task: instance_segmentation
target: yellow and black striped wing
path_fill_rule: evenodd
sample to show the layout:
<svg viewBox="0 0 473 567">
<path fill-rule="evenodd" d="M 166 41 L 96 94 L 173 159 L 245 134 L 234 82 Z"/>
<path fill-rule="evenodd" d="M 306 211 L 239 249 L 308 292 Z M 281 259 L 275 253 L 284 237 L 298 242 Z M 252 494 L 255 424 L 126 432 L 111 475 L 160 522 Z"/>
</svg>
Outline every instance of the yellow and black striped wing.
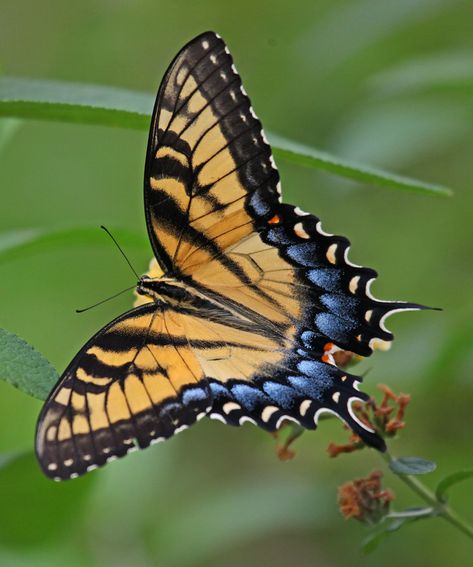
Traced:
<svg viewBox="0 0 473 567">
<path fill-rule="evenodd" d="M 224 308 L 217 309 L 209 302 L 203 301 L 192 307 L 172 307 L 163 303 L 147 303 L 121 316 L 96 334 L 73 359 L 47 400 L 39 418 L 36 437 L 36 449 L 39 461 L 45 474 L 57 480 L 73 478 L 137 449 L 167 439 L 209 413 L 216 416 L 213 406 L 213 390 L 221 401 L 218 388 L 248 381 L 263 369 L 269 373 L 283 372 L 288 340 L 264 321 L 249 321 Z M 234 417 L 237 403 L 224 404 L 227 413 L 231 408 Z"/>
<path fill-rule="evenodd" d="M 269 430 L 275 430 L 284 419 L 291 419 L 309 428 L 315 428 L 320 412 L 329 411 L 339 416 L 369 444 L 382 449 L 385 443 L 372 430 L 356 418 L 351 407 L 353 400 L 368 399 L 357 387 L 360 378 L 348 374 L 336 366 L 332 355 L 338 348 L 368 357 L 376 341 L 391 341 L 393 336 L 384 326 L 385 318 L 395 311 L 421 308 L 417 304 L 379 301 L 370 294 L 370 285 L 377 275 L 374 270 L 354 265 L 348 260 L 349 241 L 343 237 L 324 233 L 318 218 L 281 202 L 279 176 L 268 144 L 224 41 L 215 33 L 206 33 L 191 41 L 176 57 L 166 74 L 159 91 L 152 119 L 145 174 L 145 206 L 149 235 L 162 270 L 186 281 L 201 293 L 243 320 L 252 322 L 253 343 L 260 346 L 264 335 L 272 348 L 263 345 L 257 357 L 233 316 L 226 319 L 226 332 L 209 319 L 194 321 L 194 328 L 216 333 L 223 344 L 232 335 L 232 346 L 210 364 L 202 361 L 213 399 L 211 416 L 236 426 L 248 419 Z"/>
<path fill-rule="evenodd" d="M 209 32 L 197 37 L 181 50 L 166 73 L 159 90 L 154 110 L 148 145 L 145 173 L 145 207 L 148 229 L 155 253 L 164 271 L 178 273 L 185 268 L 186 257 L 193 253 L 193 262 L 205 262 L 210 255 L 221 254 L 221 250 L 250 234 L 260 219 L 265 218 L 279 198 L 279 177 L 267 142 L 246 94 L 225 43 L 217 34 Z M 251 214 L 252 209 L 258 212 L 257 218 Z"/>
<path fill-rule="evenodd" d="M 183 315 L 175 313 L 164 305 L 148 304 L 126 313 L 97 333 L 75 357 L 60 379 L 44 406 L 38 422 L 36 444 L 38 459 L 45 473 L 58 480 L 74 477 L 134 450 L 168 438 L 193 423 L 211 408 L 210 393 L 196 352 L 205 347 L 205 341 L 192 345 L 183 326 Z"/>
</svg>

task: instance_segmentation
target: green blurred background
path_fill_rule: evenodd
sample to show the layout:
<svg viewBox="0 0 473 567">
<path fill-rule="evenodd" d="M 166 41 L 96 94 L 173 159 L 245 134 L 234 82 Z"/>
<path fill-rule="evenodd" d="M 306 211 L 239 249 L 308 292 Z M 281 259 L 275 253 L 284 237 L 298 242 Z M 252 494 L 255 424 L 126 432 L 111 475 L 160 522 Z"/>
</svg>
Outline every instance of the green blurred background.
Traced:
<svg viewBox="0 0 473 567">
<path fill-rule="evenodd" d="M 267 129 L 320 149 L 454 188 L 454 198 L 442 199 L 358 184 L 279 161 L 285 199 L 321 216 L 326 230 L 351 237 L 353 261 L 377 268 L 381 276 L 374 289 L 379 297 L 407 299 L 445 308 L 441 311 L 394 316 L 389 325 L 398 337 L 390 353 L 378 353 L 359 368 L 370 369 L 365 386 L 372 393 L 380 381 L 413 395 L 406 431 L 392 445 L 393 453 L 419 455 L 438 461 L 439 469 L 425 480 L 432 485 L 445 474 L 472 465 L 472 286 L 473 70 L 473 3 L 462 0 L 410 0 L 202 1 L 120 0 L 44 1 L 0 0 L 0 64 L 5 74 L 111 85 L 154 92 L 171 58 L 186 41 L 208 28 L 219 32 L 229 44 L 254 106 Z M 285 464 L 276 459 L 272 437 L 248 425 L 238 430 L 206 421 L 167 443 L 130 456 L 80 480 L 62 485 L 44 482 L 31 456 L 18 460 L 0 485 L 0 566 L 210 566 L 270 565 L 331 566 L 467 565 L 471 557 L 471 542 L 440 519 L 416 523 L 391 536 L 374 554 L 363 558 L 358 547 L 368 530 L 356 522 L 344 522 L 336 507 L 336 486 L 382 465 L 372 450 L 330 461 L 325 450 L 328 442 L 347 439 L 339 423 L 329 421 L 297 442 L 297 458 Z M 0 230 L 104 225 L 145 231 L 142 200 L 142 175 L 147 133 L 127 130 L 34 121 L 22 123 L 0 153 Z M 104 234 L 103 246 L 58 247 L 1 264 L 1 326 L 24 337 L 62 370 L 87 337 L 131 304 L 127 295 L 80 316 L 73 312 L 134 283 L 126 266 Z M 31 450 L 39 402 L 0 382 L 0 452 Z M 466 484 L 452 494 L 452 503 L 461 513 L 472 516 L 473 494 Z M 384 481 L 397 492 L 397 508 L 420 503 L 388 472 Z M 139 271 L 145 270 L 152 251 L 137 247 L 126 250 Z"/>
</svg>

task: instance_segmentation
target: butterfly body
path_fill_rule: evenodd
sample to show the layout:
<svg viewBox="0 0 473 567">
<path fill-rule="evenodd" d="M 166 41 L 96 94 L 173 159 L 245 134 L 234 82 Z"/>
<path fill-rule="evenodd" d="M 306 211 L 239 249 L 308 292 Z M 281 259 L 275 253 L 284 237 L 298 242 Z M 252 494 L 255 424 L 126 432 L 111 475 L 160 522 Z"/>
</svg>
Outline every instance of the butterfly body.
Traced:
<svg viewBox="0 0 473 567">
<path fill-rule="evenodd" d="M 393 337 L 383 324 L 387 316 L 397 311 L 422 308 L 415 303 L 378 301 L 371 295 L 370 286 L 377 274 L 374 270 L 354 265 L 348 259 L 349 240 L 323 232 L 318 218 L 282 201 L 279 177 L 268 143 L 225 44 L 217 34 L 208 31 L 187 44 L 172 62 L 162 82 L 153 112 L 145 168 L 145 217 L 156 261 L 137 286 L 138 305 L 106 326 L 88 341 L 68 366 L 46 402 L 38 421 L 36 451 L 45 474 L 58 480 L 76 477 L 130 451 L 168 438 L 206 416 L 237 426 L 247 421 L 274 432 L 288 419 L 314 430 L 321 414 L 327 412 L 340 417 L 367 443 L 383 451 L 385 443 L 370 426 L 360 421 L 351 408 L 354 401 L 368 399 L 357 387 L 361 379 L 337 367 L 332 354 L 340 349 L 368 357 L 375 341 L 391 341 Z"/>
<path fill-rule="evenodd" d="M 176 305 L 182 303 L 193 303 L 194 295 L 188 289 L 187 285 L 177 279 L 168 277 L 155 278 L 151 278 L 147 276 L 143 276 L 139 281 L 136 288 L 136 293 L 156 302 L 162 302 Z"/>
</svg>

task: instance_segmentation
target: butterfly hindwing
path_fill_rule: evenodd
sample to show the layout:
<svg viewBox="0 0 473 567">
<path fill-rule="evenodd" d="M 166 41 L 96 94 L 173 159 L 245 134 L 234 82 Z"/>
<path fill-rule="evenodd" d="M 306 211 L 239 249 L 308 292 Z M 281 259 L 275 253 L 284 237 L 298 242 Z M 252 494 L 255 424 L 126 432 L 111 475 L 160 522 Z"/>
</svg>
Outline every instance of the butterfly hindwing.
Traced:
<svg viewBox="0 0 473 567">
<path fill-rule="evenodd" d="M 371 428 L 357 419 L 352 409 L 353 402 L 368 399 L 365 394 L 358 391 L 359 377 L 351 376 L 336 366 L 333 355 L 338 349 L 369 357 L 376 343 L 388 343 L 394 337 L 384 326 L 385 319 L 394 312 L 422 308 L 415 303 L 378 301 L 370 294 L 370 285 L 377 275 L 372 269 L 354 265 L 348 259 L 349 242 L 346 238 L 325 233 L 318 218 L 289 205 L 280 204 L 272 218 L 264 227 L 231 246 L 225 252 L 249 278 L 251 285 L 241 285 L 237 274 L 222 264 L 219 257 L 195 268 L 192 281 L 198 282 L 207 293 L 216 295 L 221 303 L 241 306 L 264 317 L 268 334 L 270 330 L 282 339 L 273 351 L 271 364 L 262 365 L 244 379 L 237 375 L 223 384 L 215 374 L 209 374 L 214 403 L 211 416 L 234 426 L 249 420 L 273 432 L 285 419 L 295 421 L 307 428 L 315 428 L 320 413 L 329 412 L 341 418 L 370 445 L 383 449 L 384 442 Z"/>
</svg>

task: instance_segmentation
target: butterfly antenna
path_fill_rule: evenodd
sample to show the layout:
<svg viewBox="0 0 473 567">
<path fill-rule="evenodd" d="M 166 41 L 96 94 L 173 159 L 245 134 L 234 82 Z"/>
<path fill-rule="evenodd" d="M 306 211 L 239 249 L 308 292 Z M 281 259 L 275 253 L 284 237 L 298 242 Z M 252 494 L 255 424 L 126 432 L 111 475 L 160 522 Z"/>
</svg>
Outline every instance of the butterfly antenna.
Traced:
<svg viewBox="0 0 473 567">
<path fill-rule="evenodd" d="M 100 228 L 104 230 L 110 237 L 120 252 L 132 271 L 139 281 L 140 277 L 134 268 L 126 255 L 123 250 L 120 246 L 117 241 L 111 233 L 105 226 L 101 225 Z"/>
<path fill-rule="evenodd" d="M 100 305 L 113 299 L 121 295 L 126 292 L 130 291 L 136 287 L 137 286 L 133 285 L 111 296 L 83 309 L 76 309 L 76 313 L 82 313 Z"/>
</svg>

